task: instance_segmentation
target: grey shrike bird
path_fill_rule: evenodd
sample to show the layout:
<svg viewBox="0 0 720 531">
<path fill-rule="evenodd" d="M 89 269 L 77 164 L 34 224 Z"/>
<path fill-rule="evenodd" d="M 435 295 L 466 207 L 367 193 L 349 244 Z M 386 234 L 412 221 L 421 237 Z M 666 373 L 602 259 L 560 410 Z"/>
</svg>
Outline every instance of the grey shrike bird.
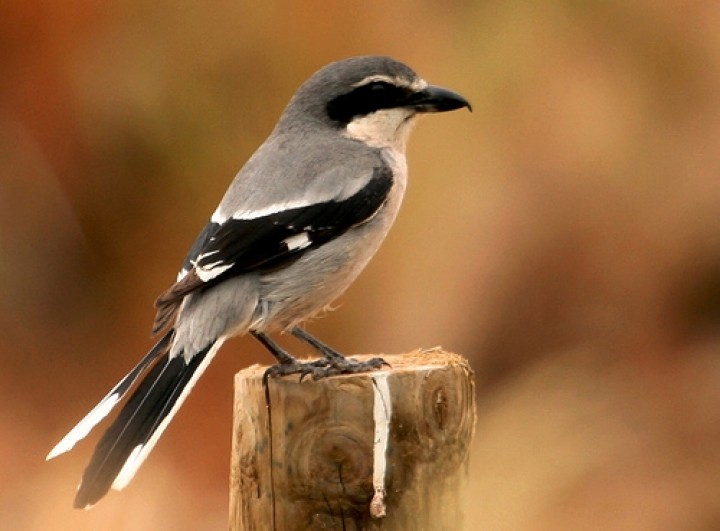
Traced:
<svg viewBox="0 0 720 531">
<path fill-rule="evenodd" d="M 388 57 L 366 56 L 337 61 L 321 69 L 303 84 L 289 102 L 272 133 L 238 173 L 212 217 L 190 249 L 175 282 L 156 301 L 157 314 L 152 332 L 164 334 L 153 348 L 48 454 L 48 460 L 68 451 L 108 414 L 140 377 L 144 377 L 96 447 L 82 479 L 73 505 L 86 509 L 104 496 L 111 487 L 119 491 L 128 484 L 224 341 L 230 337 L 250 333 L 278 359 L 267 375 L 301 374 L 319 377 L 372 370 L 385 363 L 379 358 L 364 362 L 346 358 L 299 327 L 300 323 L 322 311 L 348 287 L 378 249 L 395 218 L 406 187 L 407 170 L 405 152 L 408 135 L 419 114 L 471 108 L 467 100 L 450 90 L 429 85 L 407 66 Z M 301 362 L 280 347 L 267 334 L 287 331 L 322 354 L 318 361 Z"/>
</svg>

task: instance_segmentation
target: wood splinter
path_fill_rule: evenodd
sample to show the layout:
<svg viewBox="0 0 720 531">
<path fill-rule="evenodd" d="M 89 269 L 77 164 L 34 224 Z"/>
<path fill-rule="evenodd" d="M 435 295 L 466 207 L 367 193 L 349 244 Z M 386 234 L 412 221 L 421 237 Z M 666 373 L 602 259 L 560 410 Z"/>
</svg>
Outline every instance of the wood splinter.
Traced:
<svg viewBox="0 0 720 531">
<path fill-rule="evenodd" d="M 235 383 L 233 450 L 231 467 L 230 530 L 382 529 L 387 530 L 423 529 L 454 530 L 461 528 L 461 492 L 464 484 L 475 416 L 473 375 L 466 360 L 459 356 L 436 350 L 384 357 L 392 367 L 368 373 L 337 376 L 314 381 L 299 382 L 296 376 L 270 379 L 266 390 L 261 383 L 265 367 L 254 366 L 237 373 Z"/>
</svg>

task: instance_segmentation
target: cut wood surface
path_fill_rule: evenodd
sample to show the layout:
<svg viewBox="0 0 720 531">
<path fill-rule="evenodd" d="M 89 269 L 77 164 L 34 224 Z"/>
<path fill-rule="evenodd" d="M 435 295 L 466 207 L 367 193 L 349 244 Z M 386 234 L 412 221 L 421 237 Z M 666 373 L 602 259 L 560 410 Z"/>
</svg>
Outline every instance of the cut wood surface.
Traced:
<svg viewBox="0 0 720 531">
<path fill-rule="evenodd" d="M 332 529 L 345 530 L 373 529 L 394 530 L 456 530 L 461 528 L 461 491 L 466 479 L 467 465 L 475 418 L 473 375 L 465 358 L 438 350 L 383 356 L 392 367 L 368 373 L 300 381 L 297 376 L 270 379 L 266 389 L 261 380 L 267 367 L 253 366 L 236 374 L 230 504 L 230 529 L 235 531 Z"/>
</svg>

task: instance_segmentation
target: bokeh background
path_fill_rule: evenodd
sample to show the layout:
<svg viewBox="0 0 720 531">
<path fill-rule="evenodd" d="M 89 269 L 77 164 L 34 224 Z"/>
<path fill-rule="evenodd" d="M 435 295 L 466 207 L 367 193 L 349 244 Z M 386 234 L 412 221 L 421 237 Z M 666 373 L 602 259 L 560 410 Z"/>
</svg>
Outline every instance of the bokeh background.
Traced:
<svg viewBox="0 0 720 531">
<path fill-rule="evenodd" d="M 45 464 L 46 451 L 147 351 L 154 298 L 173 279 L 182 258 L 236 171 L 268 134 L 290 95 L 307 76 L 331 60 L 359 54 L 387 54 L 406 61 L 431 82 L 451 87 L 471 99 L 475 110 L 425 118 L 408 147 L 411 181 L 403 211 L 384 248 L 331 314 L 309 328 L 347 353 L 391 353 L 439 345 L 467 356 L 476 370 L 479 412 L 466 508 L 468 529 L 555 530 L 559 529 L 720 530 L 720 26 L 720 2 L 527 0 L 350 2 L 219 2 L 111 0 L 4 1 L 0 9 L 0 526 L 9 530 L 212 530 L 226 528 L 233 373 L 251 363 L 271 361 L 252 340 L 240 339 L 226 345 L 131 486 L 87 512 L 70 509 L 74 490 L 98 434 L 70 454 Z"/>
</svg>

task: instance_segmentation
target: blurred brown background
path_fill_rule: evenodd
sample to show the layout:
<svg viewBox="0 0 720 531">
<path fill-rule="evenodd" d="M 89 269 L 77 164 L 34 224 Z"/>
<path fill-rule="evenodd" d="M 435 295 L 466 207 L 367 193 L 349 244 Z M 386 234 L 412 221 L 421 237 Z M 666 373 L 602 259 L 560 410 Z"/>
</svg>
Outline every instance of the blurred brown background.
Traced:
<svg viewBox="0 0 720 531">
<path fill-rule="evenodd" d="M 147 351 L 154 297 L 170 283 L 187 249 L 236 171 L 270 131 L 290 95 L 305 78 L 327 62 L 352 55 L 381 52 L 405 61 L 430 81 L 457 90 L 472 101 L 476 112 L 427 117 L 409 144 L 411 184 L 399 221 L 379 255 L 331 315 L 309 327 L 345 352 L 396 352 L 439 345 L 469 356 L 477 372 L 480 409 L 468 493 L 468 529 L 585 529 L 720 530 L 720 2 L 523 1 L 267 2 L 111 1 L 7 2 L 0 11 L 0 528 L 16 530 L 211 530 L 226 528 L 232 375 L 246 364 L 271 361 L 250 339 L 228 343 L 133 483 L 87 512 L 71 510 L 73 491 L 98 435 L 51 463 L 42 461 L 48 449 Z"/>
</svg>

